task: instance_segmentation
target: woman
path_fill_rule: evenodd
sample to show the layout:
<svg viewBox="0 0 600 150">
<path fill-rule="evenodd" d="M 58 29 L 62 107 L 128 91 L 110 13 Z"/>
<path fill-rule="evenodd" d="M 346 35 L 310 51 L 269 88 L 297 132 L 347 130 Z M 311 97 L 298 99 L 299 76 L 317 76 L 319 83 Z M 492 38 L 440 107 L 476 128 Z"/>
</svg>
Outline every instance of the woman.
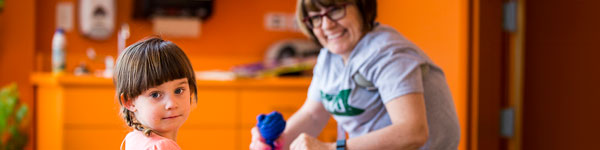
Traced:
<svg viewBox="0 0 600 150">
<path fill-rule="evenodd" d="M 458 149 L 460 130 L 454 104 L 442 70 L 429 59 L 421 50 L 392 28 L 375 22 L 376 14 L 376 0 L 299 0 L 296 13 L 301 27 L 305 33 L 324 47 L 320 52 L 305 104 L 288 120 L 286 128 L 276 143 L 276 149 L 360 149 Z M 334 143 L 326 143 L 316 139 L 332 114 L 339 127 L 349 134 L 349 139 L 341 139 Z M 269 149 L 255 126 L 252 130 L 252 141 L 249 149 Z"/>
</svg>

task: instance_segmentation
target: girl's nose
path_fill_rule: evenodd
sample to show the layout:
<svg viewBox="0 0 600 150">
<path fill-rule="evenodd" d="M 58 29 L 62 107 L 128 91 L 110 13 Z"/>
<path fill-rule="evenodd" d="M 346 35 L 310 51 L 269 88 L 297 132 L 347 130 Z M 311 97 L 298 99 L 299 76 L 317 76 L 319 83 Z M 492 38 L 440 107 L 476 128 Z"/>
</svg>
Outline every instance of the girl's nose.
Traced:
<svg viewBox="0 0 600 150">
<path fill-rule="evenodd" d="M 178 106 L 175 96 L 172 94 L 168 94 L 170 95 L 165 98 L 167 98 L 165 108 L 167 110 L 172 110 L 177 108 Z"/>
</svg>

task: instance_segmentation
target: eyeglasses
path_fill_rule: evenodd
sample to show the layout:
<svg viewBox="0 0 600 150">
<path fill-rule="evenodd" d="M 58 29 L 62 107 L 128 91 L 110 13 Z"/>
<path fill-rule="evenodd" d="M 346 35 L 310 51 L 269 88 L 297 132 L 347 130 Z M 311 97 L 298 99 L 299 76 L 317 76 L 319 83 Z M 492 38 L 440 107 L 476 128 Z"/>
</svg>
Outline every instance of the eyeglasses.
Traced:
<svg viewBox="0 0 600 150">
<path fill-rule="evenodd" d="M 334 6 L 327 8 L 327 10 L 322 14 L 320 14 L 312 16 L 308 16 L 308 17 L 303 19 L 303 22 L 311 29 L 316 27 L 317 28 L 321 26 L 323 21 L 323 17 L 325 16 L 331 20 L 334 21 L 336 21 L 345 17 L 346 12 L 345 9 L 347 4 L 341 4 L 343 5 Z"/>
</svg>

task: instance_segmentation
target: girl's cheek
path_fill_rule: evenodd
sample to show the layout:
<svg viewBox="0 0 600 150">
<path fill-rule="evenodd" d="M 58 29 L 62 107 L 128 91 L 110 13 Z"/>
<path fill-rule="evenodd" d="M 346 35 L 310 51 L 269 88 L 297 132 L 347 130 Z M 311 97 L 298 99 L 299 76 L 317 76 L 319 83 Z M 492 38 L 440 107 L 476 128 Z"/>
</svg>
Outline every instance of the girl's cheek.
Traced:
<svg viewBox="0 0 600 150">
<path fill-rule="evenodd" d="M 151 113 L 152 116 L 151 117 L 159 121 L 162 119 L 161 112 L 160 108 L 154 107 L 154 108 Z"/>
</svg>

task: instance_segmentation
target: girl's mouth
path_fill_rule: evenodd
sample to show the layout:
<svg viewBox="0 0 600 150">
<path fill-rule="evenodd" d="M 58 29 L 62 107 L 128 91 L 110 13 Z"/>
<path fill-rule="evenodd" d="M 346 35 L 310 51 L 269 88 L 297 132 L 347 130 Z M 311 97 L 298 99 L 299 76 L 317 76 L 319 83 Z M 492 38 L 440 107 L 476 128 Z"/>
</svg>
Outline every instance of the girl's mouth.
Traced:
<svg viewBox="0 0 600 150">
<path fill-rule="evenodd" d="M 181 116 L 183 115 L 173 115 L 175 116 L 171 116 L 163 118 L 161 119 L 173 119 Z"/>
</svg>

